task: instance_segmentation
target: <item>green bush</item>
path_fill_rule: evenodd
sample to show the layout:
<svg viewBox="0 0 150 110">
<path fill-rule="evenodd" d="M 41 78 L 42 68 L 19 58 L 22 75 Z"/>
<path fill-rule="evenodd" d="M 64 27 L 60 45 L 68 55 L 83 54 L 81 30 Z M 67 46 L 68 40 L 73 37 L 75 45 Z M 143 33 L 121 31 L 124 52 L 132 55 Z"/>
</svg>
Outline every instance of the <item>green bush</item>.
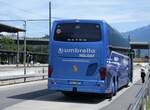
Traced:
<svg viewBox="0 0 150 110">
<path fill-rule="evenodd" d="M 12 51 L 16 51 L 17 49 L 17 45 L 16 45 L 14 40 L 10 38 L 6 37 L 2 37 L 0 40 L 0 49 Z"/>
</svg>

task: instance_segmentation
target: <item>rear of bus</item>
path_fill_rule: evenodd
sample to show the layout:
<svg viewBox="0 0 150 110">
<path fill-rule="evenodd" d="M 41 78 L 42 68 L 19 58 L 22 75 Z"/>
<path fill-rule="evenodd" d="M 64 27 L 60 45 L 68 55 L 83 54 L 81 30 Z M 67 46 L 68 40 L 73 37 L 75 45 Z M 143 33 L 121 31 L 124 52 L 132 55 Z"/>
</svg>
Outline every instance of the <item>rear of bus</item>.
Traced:
<svg viewBox="0 0 150 110">
<path fill-rule="evenodd" d="M 62 20 L 58 21 L 55 21 L 53 24 L 50 41 L 49 60 L 48 86 L 49 90 L 55 90 L 65 92 L 76 92 L 97 93 L 105 93 L 106 87 L 105 78 L 107 74 L 106 64 L 107 54 L 107 41 L 104 37 L 106 33 L 104 22 L 99 20 Z"/>
</svg>

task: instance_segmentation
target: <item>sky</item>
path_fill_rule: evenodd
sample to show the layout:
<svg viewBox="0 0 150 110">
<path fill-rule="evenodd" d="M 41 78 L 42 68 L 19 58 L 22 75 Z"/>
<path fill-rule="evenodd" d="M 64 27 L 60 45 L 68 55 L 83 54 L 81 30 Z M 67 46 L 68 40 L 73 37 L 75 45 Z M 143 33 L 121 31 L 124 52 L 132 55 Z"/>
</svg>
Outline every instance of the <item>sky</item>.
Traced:
<svg viewBox="0 0 150 110">
<path fill-rule="evenodd" d="M 52 8 L 51 7 L 52 17 L 52 21 L 59 19 L 97 19 L 104 20 L 121 32 L 124 32 L 132 30 L 150 24 L 150 0 L 51 0 Z M 23 19 L 48 19 L 49 13 L 49 0 L 0 0 L 0 20 L 4 20 Z M 31 22 L 27 22 L 27 35 L 32 37 L 35 36 L 42 36 L 46 34 L 48 34 L 48 22 L 46 21 L 34 22 L 29 21 Z M 14 25 L 23 28 L 23 22 L 5 22 L 3 23 Z"/>
</svg>

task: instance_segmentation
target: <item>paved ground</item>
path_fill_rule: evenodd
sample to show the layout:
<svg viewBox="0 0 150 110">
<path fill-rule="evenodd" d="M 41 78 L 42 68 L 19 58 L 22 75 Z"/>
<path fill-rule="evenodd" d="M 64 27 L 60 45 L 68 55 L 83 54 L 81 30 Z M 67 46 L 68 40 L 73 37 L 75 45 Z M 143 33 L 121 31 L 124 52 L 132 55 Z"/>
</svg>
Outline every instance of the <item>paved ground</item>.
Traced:
<svg viewBox="0 0 150 110">
<path fill-rule="evenodd" d="M 134 102 L 136 99 L 141 89 L 143 84 L 142 85 L 140 81 L 135 84 L 129 89 L 123 93 L 120 97 L 115 100 L 110 104 L 108 105 L 110 106 L 107 106 L 101 109 L 102 110 L 128 110 L 133 103 L 134 105 Z"/>
<path fill-rule="evenodd" d="M 48 91 L 46 86 L 47 82 L 45 80 L 44 82 L 40 81 L 41 82 L 36 82 L 25 84 L 19 84 L 16 86 L 8 86 L 0 87 L 0 110 L 2 109 L 7 110 L 50 110 L 48 109 L 53 110 L 84 110 L 82 109 L 90 110 L 94 109 L 93 110 L 104 107 L 108 105 L 115 100 L 127 90 L 130 88 L 128 88 L 122 89 L 110 102 L 109 99 L 104 99 L 103 97 L 93 96 L 86 95 L 81 97 L 79 96 L 75 98 L 70 98 L 66 97 L 62 94 L 59 92 L 52 92 Z"/>
<path fill-rule="evenodd" d="M 12 88 L 8 88 L 10 89 L 10 91 L 6 88 L 0 89 L 0 96 L 2 100 L 1 99 L 0 104 L 2 104 L 2 106 L 0 106 L 0 109 L 5 108 L 4 110 L 84 110 L 82 109 L 89 110 L 127 110 L 127 109 L 136 97 L 142 86 L 140 82 L 137 83 L 133 85 L 130 85 L 130 87 L 121 89 L 117 94 L 117 95 L 112 98 L 112 100 L 106 99 L 103 98 L 103 97 L 84 95 L 85 96 L 80 96 L 73 98 L 69 98 L 64 96 L 59 92 L 54 92 L 52 93 L 47 91 L 45 85 L 46 82 L 40 82 L 42 83 L 37 83 L 26 85 L 28 86 L 24 85 Z"/>
<path fill-rule="evenodd" d="M 104 97 L 92 96 L 87 95 L 81 97 L 81 96 L 74 98 L 69 98 L 65 97 L 59 92 L 51 92 L 47 90 L 47 82 L 45 81 L 41 81 L 29 83 L 6 86 L 0 87 L 0 110 L 4 109 L 5 110 L 125 110 L 130 106 L 137 96 L 142 86 L 141 82 L 136 82 L 140 79 L 140 75 L 139 72 L 140 68 L 137 66 L 134 70 L 134 77 L 133 84 L 130 84 L 130 87 L 121 89 L 117 94 L 117 95 L 112 98 L 112 100 L 106 99 L 102 98 Z"/>
<path fill-rule="evenodd" d="M 26 100 L 33 99 L 40 96 L 46 95 L 50 93 L 47 89 L 47 85 L 46 87 L 47 81 L 39 81 L 37 82 L 33 82 L 21 84 L 11 85 L 5 86 L 1 86 L 0 89 L 0 110 L 1 110 L 12 105 L 22 102 Z"/>
</svg>

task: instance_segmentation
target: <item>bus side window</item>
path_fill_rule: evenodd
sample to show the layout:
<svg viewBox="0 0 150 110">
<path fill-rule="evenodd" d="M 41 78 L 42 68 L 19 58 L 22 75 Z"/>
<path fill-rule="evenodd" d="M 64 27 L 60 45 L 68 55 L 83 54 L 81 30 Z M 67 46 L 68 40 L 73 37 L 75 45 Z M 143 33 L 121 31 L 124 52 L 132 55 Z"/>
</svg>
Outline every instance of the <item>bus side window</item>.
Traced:
<svg viewBox="0 0 150 110">
<path fill-rule="evenodd" d="M 113 60 L 116 62 L 119 62 L 119 57 L 115 56 Z"/>
<path fill-rule="evenodd" d="M 112 53 L 111 56 L 112 61 L 115 62 L 120 62 L 120 59 L 118 55 L 114 53 Z"/>
</svg>

